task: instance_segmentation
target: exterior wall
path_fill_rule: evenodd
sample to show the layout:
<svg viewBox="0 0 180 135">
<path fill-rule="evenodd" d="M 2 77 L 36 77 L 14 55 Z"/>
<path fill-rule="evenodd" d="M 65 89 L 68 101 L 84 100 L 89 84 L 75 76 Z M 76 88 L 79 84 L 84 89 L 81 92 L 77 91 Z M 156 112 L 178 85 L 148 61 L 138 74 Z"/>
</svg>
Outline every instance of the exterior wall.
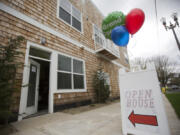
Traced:
<svg viewBox="0 0 180 135">
<path fill-rule="evenodd" d="M 39 22 L 48 26 L 66 35 L 67 35 L 73 39 L 74 39 L 82 43 L 90 48 L 94 49 L 94 42 L 92 38 L 93 29 L 91 24 L 90 22 L 86 20 L 86 15 L 83 14 L 83 33 L 80 32 L 76 30 L 62 21 L 58 18 L 57 17 L 57 0 L 48 0 L 45 2 L 42 0 L 21 0 L 23 1 L 15 0 L 2 0 L 2 2 L 15 9 L 26 15 L 31 17 Z M 72 0 L 70 0 L 76 4 L 73 5 L 81 11 L 81 14 L 83 10 L 81 0 L 75 0 L 77 1 Z M 91 12 L 91 7 L 89 7 L 86 5 L 87 6 L 83 9 L 89 8 Z M 38 1 L 38 5 L 37 3 Z"/>
<path fill-rule="evenodd" d="M 120 67 L 105 59 L 96 55 L 96 54 L 81 48 L 59 37 L 32 25 L 5 12 L 0 9 L 0 42 L 3 44 L 7 43 L 7 37 L 14 37 L 18 35 L 24 36 L 26 40 L 40 45 L 40 38 L 45 37 L 47 41 L 44 46 L 65 54 L 79 58 L 85 61 L 86 74 L 87 92 L 61 93 L 61 99 L 58 99 L 58 94 L 54 94 L 54 104 L 59 105 L 69 103 L 76 102 L 89 99 L 94 99 L 95 95 L 93 87 L 93 77 L 98 68 L 102 65 L 105 72 L 109 73 L 110 78 L 111 90 L 111 97 L 119 97 L 118 75 L 118 71 Z M 90 0 L 87 0 L 83 5 L 83 0 L 70 0 L 83 14 L 83 33 L 79 32 L 70 26 L 66 24 L 56 17 L 57 0 L 47 0 L 44 4 L 43 0 L 7 0 L 1 0 L 1 2 L 10 7 L 22 13 L 51 28 L 79 42 L 90 49 L 94 50 L 94 40 L 92 39 L 93 33 L 92 23 L 96 24 L 100 27 L 103 16 L 101 14 L 92 3 Z M 21 91 L 14 94 L 15 102 L 12 109 L 18 113 L 19 108 Z M 23 75 L 23 66 L 18 70 L 17 79 L 17 87 L 21 88 L 22 81 Z M 122 53 L 121 54 L 121 59 L 115 61 L 129 68 L 129 65 L 125 63 Z M 19 61 L 24 62 L 24 57 L 20 58 L 19 57 Z M 24 49 L 21 51 L 25 53 L 26 49 Z M 121 49 L 120 48 L 121 52 L 126 50 Z M 24 43 L 24 47 L 26 47 L 26 43 Z M 88 20 L 86 19 L 88 15 Z"/>
</svg>

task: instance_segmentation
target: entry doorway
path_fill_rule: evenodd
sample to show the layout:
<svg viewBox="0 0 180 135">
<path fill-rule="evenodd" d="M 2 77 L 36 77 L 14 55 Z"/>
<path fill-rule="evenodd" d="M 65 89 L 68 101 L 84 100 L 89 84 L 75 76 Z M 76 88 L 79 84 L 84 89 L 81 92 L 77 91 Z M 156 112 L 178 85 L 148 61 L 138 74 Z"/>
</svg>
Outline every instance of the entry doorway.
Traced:
<svg viewBox="0 0 180 135">
<path fill-rule="evenodd" d="M 50 72 L 49 62 L 40 60 L 36 60 L 40 65 L 41 67 L 39 81 L 39 88 L 38 103 L 38 111 L 48 110 L 49 90 L 49 70 Z"/>
<path fill-rule="evenodd" d="M 45 56 L 49 56 L 50 59 L 50 57 L 49 53 L 35 48 L 30 48 L 29 57 L 29 70 L 28 81 L 27 96 L 27 100 L 25 112 L 27 117 L 26 118 L 43 114 L 48 113 L 49 97 L 49 84 L 50 62 L 48 59 L 42 58 Z"/>
</svg>

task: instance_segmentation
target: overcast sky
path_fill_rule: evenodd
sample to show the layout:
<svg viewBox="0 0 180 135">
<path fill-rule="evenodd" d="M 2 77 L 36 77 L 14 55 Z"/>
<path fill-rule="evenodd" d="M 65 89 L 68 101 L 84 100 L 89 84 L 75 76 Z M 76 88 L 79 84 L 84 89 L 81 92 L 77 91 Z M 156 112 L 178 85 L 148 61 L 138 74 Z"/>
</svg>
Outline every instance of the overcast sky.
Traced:
<svg viewBox="0 0 180 135">
<path fill-rule="evenodd" d="M 94 3 L 99 9 L 103 14 L 105 16 L 106 16 L 113 11 L 121 11 L 126 15 L 130 10 L 134 8 L 138 8 L 142 9 L 145 13 L 145 20 L 144 24 L 140 30 L 132 37 L 134 38 L 130 38 L 130 41 L 128 45 L 128 51 L 130 59 L 132 59 L 136 57 L 149 57 L 159 55 L 166 55 L 170 56 L 172 60 L 176 60 L 175 61 L 180 63 L 180 51 L 179 51 L 175 40 L 173 34 L 171 30 L 167 31 L 166 32 L 164 28 L 160 21 L 161 16 L 162 17 L 166 17 L 167 23 L 169 24 L 170 19 L 173 23 L 174 22 L 170 17 L 173 12 L 177 12 L 179 15 L 179 21 L 180 19 L 180 0 L 157 0 L 157 9 L 158 19 L 156 19 L 155 8 L 155 0 L 92 0 Z M 176 28 L 176 32 L 179 40 L 180 40 L 180 27 Z"/>
</svg>

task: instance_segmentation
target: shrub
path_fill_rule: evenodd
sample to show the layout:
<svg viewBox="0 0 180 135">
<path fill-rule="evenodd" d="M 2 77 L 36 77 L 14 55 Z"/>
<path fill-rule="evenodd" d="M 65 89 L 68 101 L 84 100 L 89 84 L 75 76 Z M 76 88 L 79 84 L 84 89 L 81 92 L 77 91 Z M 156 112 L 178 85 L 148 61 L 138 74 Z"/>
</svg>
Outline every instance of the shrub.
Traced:
<svg viewBox="0 0 180 135">
<path fill-rule="evenodd" d="M 106 83 L 106 79 L 107 79 L 104 72 L 103 73 L 102 69 L 98 70 L 95 74 L 94 79 L 94 87 L 96 94 L 96 99 L 98 103 L 102 103 L 107 102 L 105 101 L 109 98 L 110 92 L 110 86 Z"/>
<path fill-rule="evenodd" d="M 15 38 L 10 38 L 7 45 L 3 46 L 4 45 L 0 45 L 0 120 L 2 120 L 7 124 L 9 119 L 12 115 L 11 109 L 13 101 L 13 93 L 17 90 L 15 87 L 15 83 L 17 71 L 18 66 L 22 65 L 22 63 L 16 61 L 16 59 L 19 55 L 23 55 L 23 53 L 18 49 L 22 48 L 21 43 L 22 43 L 24 39 L 22 36 L 19 36 Z"/>
</svg>

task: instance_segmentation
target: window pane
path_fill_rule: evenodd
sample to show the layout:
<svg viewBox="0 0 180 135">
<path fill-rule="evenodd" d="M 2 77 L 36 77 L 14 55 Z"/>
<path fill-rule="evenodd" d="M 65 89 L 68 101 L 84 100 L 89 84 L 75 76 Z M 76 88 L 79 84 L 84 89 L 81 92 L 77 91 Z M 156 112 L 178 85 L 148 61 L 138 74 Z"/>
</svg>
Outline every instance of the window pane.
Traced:
<svg viewBox="0 0 180 135">
<path fill-rule="evenodd" d="M 95 42 L 98 43 L 99 43 L 100 39 L 98 35 L 95 34 Z"/>
<path fill-rule="evenodd" d="M 71 3 L 67 0 L 60 0 L 60 7 L 62 7 L 66 12 L 71 13 Z"/>
<path fill-rule="evenodd" d="M 94 24 L 94 32 L 95 42 L 100 45 L 103 45 L 104 43 L 104 39 L 103 41 L 104 37 L 103 39 L 104 36 L 99 28 Z"/>
<path fill-rule="evenodd" d="M 71 83 L 72 85 L 71 80 L 71 74 L 58 72 L 58 82 L 57 83 L 58 87 L 57 85 L 58 89 L 71 89 L 72 87 Z"/>
<path fill-rule="evenodd" d="M 32 65 L 31 63 L 30 68 L 30 72 L 29 83 L 28 92 L 27 103 L 27 107 L 34 106 L 35 104 L 35 100 L 36 86 L 36 82 L 37 70 L 37 66 L 36 65 Z"/>
<path fill-rule="evenodd" d="M 59 12 L 59 17 L 68 23 L 71 24 L 71 15 L 66 11 L 60 7 Z"/>
<path fill-rule="evenodd" d="M 43 51 L 39 49 L 33 48 L 31 46 L 30 50 L 29 55 L 42 58 L 50 60 L 50 53 Z"/>
<path fill-rule="evenodd" d="M 81 22 L 81 12 L 73 6 L 72 7 L 72 16 L 74 17 Z"/>
<path fill-rule="evenodd" d="M 81 22 L 76 19 L 73 17 L 72 18 L 72 26 L 79 30 L 80 32 L 81 30 Z"/>
<path fill-rule="evenodd" d="M 76 60 L 74 58 L 73 63 L 73 72 L 76 73 L 83 73 L 84 72 L 83 69 L 83 62 L 82 61 Z"/>
<path fill-rule="evenodd" d="M 74 89 L 84 89 L 84 75 L 73 75 L 74 79 Z"/>
<path fill-rule="evenodd" d="M 95 42 L 100 45 L 103 46 L 103 41 L 99 36 L 95 35 Z"/>
<path fill-rule="evenodd" d="M 94 34 L 99 35 L 99 31 L 96 25 L 94 23 Z"/>
<path fill-rule="evenodd" d="M 71 58 L 61 55 L 58 55 L 58 70 L 68 71 L 71 72 Z"/>
</svg>

